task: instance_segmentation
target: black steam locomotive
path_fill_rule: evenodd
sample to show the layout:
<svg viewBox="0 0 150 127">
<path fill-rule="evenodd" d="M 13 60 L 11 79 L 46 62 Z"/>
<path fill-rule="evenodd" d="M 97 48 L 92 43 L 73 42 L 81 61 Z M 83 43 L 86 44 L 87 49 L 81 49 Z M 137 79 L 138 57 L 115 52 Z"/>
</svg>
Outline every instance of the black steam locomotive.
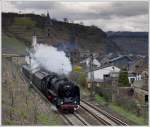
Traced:
<svg viewBox="0 0 150 127">
<path fill-rule="evenodd" d="M 50 101 L 54 104 L 55 104 L 58 109 L 62 111 L 68 111 L 73 113 L 75 109 L 76 109 L 79 107 L 80 101 L 80 91 L 78 86 L 73 82 L 67 79 L 66 77 L 57 75 L 56 73 L 53 73 L 42 70 L 37 71 L 33 73 L 30 69 L 28 65 L 23 65 L 22 67 L 22 71 L 26 77 L 32 81 L 32 85 L 33 83 Z"/>
</svg>

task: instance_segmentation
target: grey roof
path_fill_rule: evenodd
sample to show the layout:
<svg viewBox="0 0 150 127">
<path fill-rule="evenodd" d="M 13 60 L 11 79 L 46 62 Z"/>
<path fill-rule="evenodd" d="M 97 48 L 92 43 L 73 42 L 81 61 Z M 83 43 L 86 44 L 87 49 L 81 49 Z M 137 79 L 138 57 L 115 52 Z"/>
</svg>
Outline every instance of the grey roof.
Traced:
<svg viewBox="0 0 150 127">
<path fill-rule="evenodd" d="M 112 62 L 120 59 L 125 57 L 129 59 L 131 62 L 132 60 L 132 59 L 125 55 L 121 56 L 114 58 L 108 61 Z"/>
</svg>

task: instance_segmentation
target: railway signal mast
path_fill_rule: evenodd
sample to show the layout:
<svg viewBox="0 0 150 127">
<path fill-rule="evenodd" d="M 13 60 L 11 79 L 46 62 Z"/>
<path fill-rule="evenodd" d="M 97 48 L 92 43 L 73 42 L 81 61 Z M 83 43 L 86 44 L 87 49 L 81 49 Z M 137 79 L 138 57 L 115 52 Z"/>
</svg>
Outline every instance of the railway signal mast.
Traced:
<svg viewBox="0 0 150 127">
<path fill-rule="evenodd" d="M 95 89 L 94 84 L 94 75 L 93 62 L 94 58 L 92 52 L 90 55 L 90 60 L 89 65 L 90 63 L 89 68 L 90 75 L 91 89 L 91 97 L 94 97 L 95 93 L 95 91 L 94 87 Z"/>
</svg>

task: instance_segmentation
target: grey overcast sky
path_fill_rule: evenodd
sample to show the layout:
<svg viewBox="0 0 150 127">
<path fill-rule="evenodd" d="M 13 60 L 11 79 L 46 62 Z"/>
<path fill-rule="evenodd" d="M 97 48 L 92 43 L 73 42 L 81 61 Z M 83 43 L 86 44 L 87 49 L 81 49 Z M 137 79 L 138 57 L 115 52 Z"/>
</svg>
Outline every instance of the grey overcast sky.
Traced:
<svg viewBox="0 0 150 127">
<path fill-rule="evenodd" d="M 59 20 L 63 20 L 64 17 L 68 18 L 68 19 L 73 21 L 74 23 L 78 23 L 83 22 L 85 26 L 86 25 L 94 25 L 100 28 L 105 31 L 148 31 L 148 22 L 149 24 L 148 17 L 149 2 L 135 1 L 122 2 L 120 1 L 113 2 L 115 1 L 109 2 L 63 2 L 41 1 L 31 1 L 33 2 L 27 1 L 6 1 L 8 2 L 3 2 L 2 7 L 2 11 L 5 12 L 17 12 L 21 11 L 23 13 L 32 13 L 40 14 L 44 13 L 46 14 L 48 10 L 49 12 L 51 17 L 56 19 Z"/>
</svg>

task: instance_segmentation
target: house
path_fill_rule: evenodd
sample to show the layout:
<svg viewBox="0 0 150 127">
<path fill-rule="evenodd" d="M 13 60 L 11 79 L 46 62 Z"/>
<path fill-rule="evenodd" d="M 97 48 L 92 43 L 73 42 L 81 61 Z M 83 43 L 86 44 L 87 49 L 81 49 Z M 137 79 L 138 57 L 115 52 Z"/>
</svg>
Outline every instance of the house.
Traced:
<svg viewBox="0 0 150 127">
<path fill-rule="evenodd" d="M 100 59 L 100 61 L 102 65 L 102 66 L 108 64 L 110 62 L 108 61 L 114 58 L 119 56 L 118 55 L 113 53 L 108 53 L 110 54 L 104 55 L 99 54 L 98 59 L 99 61 Z"/>
<path fill-rule="evenodd" d="M 90 59 L 91 58 L 88 58 L 80 62 L 80 64 L 85 65 L 87 66 L 85 67 L 89 67 Z M 101 64 L 95 57 L 93 60 L 93 66 L 98 67 L 102 66 L 101 65 Z"/>
<path fill-rule="evenodd" d="M 104 80 L 109 78 L 110 76 L 111 78 L 111 73 L 114 72 L 118 72 L 119 73 L 120 72 L 120 68 L 119 68 L 115 66 L 107 66 L 109 67 L 99 68 L 97 71 L 96 69 L 93 73 L 95 82 L 96 81 L 104 81 Z M 92 72 L 88 72 L 88 75 L 87 80 L 90 81 L 91 80 L 90 73 Z"/>
<path fill-rule="evenodd" d="M 130 69 L 129 67 L 130 71 L 134 72 L 138 74 L 141 74 L 144 70 L 148 69 L 148 56 L 144 57 L 146 58 L 140 58 L 135 61 L 130 67 Z"/>
<path fill-rule="evenodd" d="M 89 50 L 85 50 L 84 48 L 84 50 L 80 48 L 79 50 L 80 54 L 80 57 L 82 60 L 89 57 L 90 55 L 90 51 Z"/>
<path fill-rule="evenodd" d="M 141 74 L 141 79 L 139 80 L 135 80 L 133 83 L 133 87 L 141 89 L 148 91 L 148 71 L 143 71 Z"/>
<path fill-rule="evenodd" d="M 142 78 L 141 74 L 132 73 L 128 73 L 128 79 L 130 84 L 134 84 L 132 83 L 137 80 L 142 80 Z"/>
<path fill-rule="evenodd" d="M 120 68 L 129 68 L 130 64 L 132 63 L 132 59 L 129 57 L 125 55 L 121 55 L 117 57 L 110 60 L 109 59 L 109 64 L 116 66 Z"/>
</svg>

